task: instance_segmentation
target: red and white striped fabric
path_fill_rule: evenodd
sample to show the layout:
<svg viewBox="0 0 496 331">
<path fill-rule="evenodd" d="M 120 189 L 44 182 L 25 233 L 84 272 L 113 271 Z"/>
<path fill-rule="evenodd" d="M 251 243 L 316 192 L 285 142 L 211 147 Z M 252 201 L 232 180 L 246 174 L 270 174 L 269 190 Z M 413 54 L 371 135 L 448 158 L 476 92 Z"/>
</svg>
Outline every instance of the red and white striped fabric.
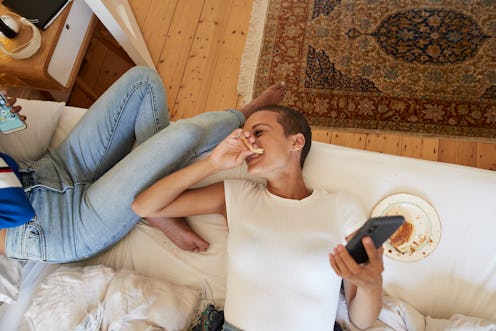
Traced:
<svg viewBox="0 0 496 331">
<path fill-rule="evenodd" d="M 26 223 L 36 215 L 25 193 L 19 178 L 18 167 L 15 161 L 6 154 L 0 153 L 0 228 L 14 227 Z"/>
</svg>

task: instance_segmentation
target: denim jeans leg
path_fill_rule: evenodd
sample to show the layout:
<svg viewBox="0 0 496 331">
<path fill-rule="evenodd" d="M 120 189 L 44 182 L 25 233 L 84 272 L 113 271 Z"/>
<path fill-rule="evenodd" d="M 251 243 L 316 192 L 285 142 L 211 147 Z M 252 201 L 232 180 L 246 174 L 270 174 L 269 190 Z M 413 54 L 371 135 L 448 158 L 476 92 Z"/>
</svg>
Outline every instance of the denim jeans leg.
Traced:
<svg viewBox="0 0 496 331">
<path fill-rule="evenodd" d="M 133 228 L 139 218 L 131 209 L 131 205 L 136 195 L 161 178 L 183 167 L 198 155 L 213 148 L 231 132 L 242 125 L 244 121 L 244 117 L 242 113 L 236 110 L 203 113 L 192 118 L 181 120 L 173 123 L 140 145 L 119 162 L 110 170 L 89 186 L 84 195 L 80 209 L 81 219 L 77 226 L 80 226 L 78 239 L 81 245 L 78 249 L 81 256 L 88 257 L 108 247 L 118 241 Z"/>
<path fill-rule="evenodd" d="M 46 155 L 40 160 L 26 163 L 27 170 L 31 172 L 33 181 L 26 189 L 37 215 L 36 220 L 22 227 L 10 229 L 7 234 L 7 250 L 10 257 L 41 260 L 51 262 L 67 262 L 80 259 L 81 253 L 80 245 L 86 243 L 88 232 L 91 239 L 98 234 L 96 225 L 99 221 L 85 212 L 85 193 L 94 181 L 111 168 L 131 150 L 135 142 L 141 143 L 169 125 L 169 121 L 164 88 L 161 80 L 157 73 L 149 68 L 135 67 L 127 72 L 102 95 L 88 111 L 58 148 Z M 82 254 L 95 250 L 85 246 Z M 114 191 L 110 194 L 120 194 Z"/>
<path fill-rule="evenodd" d="M 63 165 L 75 182 L 94 181 L 130 152 L 135 142 L 141 143 L 168 125 L 169 121 L 164 87 L 160 78 L 156 72 L 148 68 L 142 67 L 134 67 L 127 72 L 102 95 L 90 108 L 67 138 L 52 154 L 56 163 Z"/>
</svg>

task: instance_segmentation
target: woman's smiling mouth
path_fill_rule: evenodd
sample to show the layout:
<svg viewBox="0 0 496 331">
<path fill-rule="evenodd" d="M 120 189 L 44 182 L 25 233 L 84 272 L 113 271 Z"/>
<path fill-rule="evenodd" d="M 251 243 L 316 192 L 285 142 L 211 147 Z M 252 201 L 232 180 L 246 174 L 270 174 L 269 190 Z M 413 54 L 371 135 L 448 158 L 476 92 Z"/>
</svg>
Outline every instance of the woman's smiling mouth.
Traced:
<svg viewBox="0 0 496 331">
<path fill-rule="evenodd" d="M 246 163 L 249 163 L 256 159 L 261 157 L 262 155 L 263 154 L 254 153 L 252 154 L 246 158 Z"/>
</svg>

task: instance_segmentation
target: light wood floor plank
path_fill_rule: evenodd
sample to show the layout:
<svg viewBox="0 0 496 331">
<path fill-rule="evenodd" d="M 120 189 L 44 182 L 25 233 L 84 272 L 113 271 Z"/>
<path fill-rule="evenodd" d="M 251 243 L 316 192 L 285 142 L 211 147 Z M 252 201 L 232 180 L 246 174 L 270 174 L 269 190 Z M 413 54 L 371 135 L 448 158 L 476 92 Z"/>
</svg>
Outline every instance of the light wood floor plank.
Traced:
<svg viewBox="0 0 496 331">
<path fill-rule="evenodd" d="M 102 60 L 109 51 L 105 44 L 99 39 L 95 37 L 99 30 L 104 29 L 103 25 L 99 21 L 95 29 L 94 34 L 82 63 L 74 88 L 68 100 L 68 104 L 86 108 L 90 106 L 94 101 L 91 95 L 101 95 L 94 88 L 97 84 L 101 73 L 104 69 Z M 78 87 L 80 82 L 85 86 L 90 86 L 92 90 L 91 93 L 86 93 L 85 90 Z"/>
<path fill-rule="evenodd" d="M 491 143 L 479 142 L 477 145 L 477 167 L 492 170 L 496 170 L 496 143 Z"/>
<path fill-rule="evenodd" d="M 107 52 L 109 51 L 101 41 L 97 38 L 93 38 L 88 48 L 88 50 L 78 75 L 78 77 L 85 81 L 89 85 L 95 85 L 98 80 L 100 72 L 104 70 L 103 65 L 102 58 L 106 56 Z"/>
<path fill-rule="evenodd" d="M 403 138 L 401 135 L 393 134 L 384 134 L 383 137 L 384 142 L 383 149 L 383 153 L 385 153 L 395 155 L 401 155 L 402 148 Z"/>
<path fill-rule="evenodd" d="M 475 167 L 477 166 L 477 142 L 473 141 L 458 141 L 458 153 L 456 163 L 458 164 Z"/>
<path fill-rule="evenodd" d="M 365 133 L 359 133 L 340 131 L 334 131 L 331 135 L 331 143 L 334 144 L 343 146 L 348 147 L 360 149 L 365 149 L 367 136 Z"/>
<path fill-rule="evenodd" d="M 175 120 L 181 118 L 177 114 L 177 96 L 180 89 L 184 88 L 182 84 L 186 66 L 191 56 L 191 49 L 193 44 L 204 2 L 199 0 L 182 0 L 178 2 L 169 32 L 164 40 L 155 40 L 155 42 L 164 44 L 157 67 L 158 72 L 162 78 L 165 84 L 170 112 L 170 117 Z"/>
<path fill-rule="evenodd" d="M 439 139 L 439 156 L 438 160 L 442 162 L 446 162 L 470 166 L 477 166 L 477 142 L 473 141 L 452 140 L 448 139 Z"/>
<path fill-rule="evenodd" d="M 403 156 L 415 158 L 422 158 L 422 141 L 421 137 L 411 136 L 404 136 L 402 140 L 402 146 L 401 155 Z"/>
<path fill-rule="evenodd" d="M 383 148 L 384 144 L 383 137 L 381 134 L 375 133 L 371 133 L 366 135 L 366 142 L 365 149 L 370 151 L 379 152 L 383 153 Z"/>
<path fill-rule="evenodd" d="M 331 132 L 329 129 L 323 128 L 313 128 L 312 131 L 312 140 L 327 143 L 331 143 Z"/>
<path fill-rule="evenodd" d="M 233 108 L 239 107 L 238 102 L 237 84 L 242 54 L 243 52 L 249 25 L 246 17 L 246 13 L 251 11 L 252 1 L 248 0 L 242 1 L 237 0 L 232 3 L 223 36 L 220 41 L 217 65 L 214 68 L 210 88 L 204 108 L 204 111 Z"/>
<path fill-rule="evenodd" d="M 178 4 L 178 0 L 170 0 L 166 1 L 162 0 L 151 0 L 150 8 L 142 25 L 143 37 L 147 45 L 154 64 L 157 65 L 164 46 L 164 41 L 166 39 L 174 17 L 176 8 Z M 133 0 L 134 3 L 142 1 L 140 0 Z"/>
<path fill-rule="evenodd" d="M 425 137 L 423 138 L 422 139 L 422 143 L 421 158 L 426 160 L 437 161 L 439 156 L 438 154 L 439 148 L 439 139 L 437 138 Z"/>
<path fill-rule="evenodd" d="M 221 54 L 222 47 L 220 47 L 222 42 L 232 2 L 231 0 L 206 0 L 198 25 L 190 55 L 185 70 L 182 82 L 182 88 L 178 93 L 175 112 L 175 116 L 179 118 L 188 118 L 205 111 L 205 105 L 209 94 L 216 65 L 221 65 L 218 61 Z"/>
<path fill-rule="evenodd" d="M 134 14 L 139 27 L 143 32 L 143 27 L 146 20 L 150 11 L 154 9 L 155 4 L 156 0 L 129 0 L 129 4 Z M 169 0 L 165 1 L 168 2 L 172 2 Z"/>
</svg>

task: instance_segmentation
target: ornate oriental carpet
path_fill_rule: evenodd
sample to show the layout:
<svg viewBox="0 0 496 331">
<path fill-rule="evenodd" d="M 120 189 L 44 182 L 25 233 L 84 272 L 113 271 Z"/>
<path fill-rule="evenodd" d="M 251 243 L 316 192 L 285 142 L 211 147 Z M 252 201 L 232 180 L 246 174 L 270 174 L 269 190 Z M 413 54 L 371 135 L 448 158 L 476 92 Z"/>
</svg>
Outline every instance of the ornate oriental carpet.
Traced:
<svg viewBox="0 0 496 331">
<path fill-rule="evenodd" d="M 289 90 L 283 104 L 301 110 L 314 126 L 417 133 L 447 136 L 496 138 L 496 1 L 442 0 L 418 1 L 394 0 L 269 0 L 253 85 L 247 89 L 257 95 L 276 81 L 285 81 Z"/>
</svg>

